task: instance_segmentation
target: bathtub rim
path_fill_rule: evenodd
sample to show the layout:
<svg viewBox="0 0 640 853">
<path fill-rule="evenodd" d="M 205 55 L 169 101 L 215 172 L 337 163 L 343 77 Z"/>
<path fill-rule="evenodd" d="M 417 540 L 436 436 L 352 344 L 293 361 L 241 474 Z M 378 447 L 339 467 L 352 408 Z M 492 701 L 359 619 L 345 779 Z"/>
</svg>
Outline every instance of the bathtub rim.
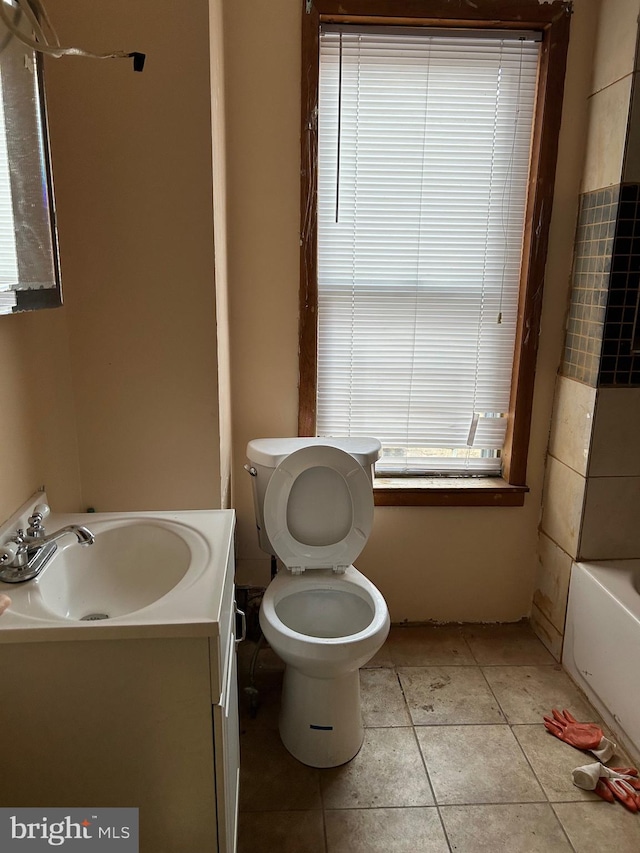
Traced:
<svg viewBox="0 0 640 853">
<path fill-rule="evenodd" d="M 589 700 L 613 734 L 613 738 L 630 757 L 632 765 L 640 766 L 640 739 L 627 733 L 616 715 L 616 709 L 608 705 L 597 690 L 583 675 L 575 658 L 575 615 L 576 599 L 580 600 L 587 591 L 585 587 L 597 587 L 599 596 L 605 594 L 609 602 L 626 614 L 627 618 L 637 622 L 638 640 L 640 644 L 640 596 L 632 581 L 640 572 L 640 559 L 615 559 L 606 561 L 586 560 L 572 563 L 562 655 L 562 666 Z M 616 698 L 606 697 L 614 705 Z M 634 625 L 633 634 L 635 644 L 636 630 Z M 617 595 L 622 592 L 622 599 Z"/>
<path fill-rule="evenodd" d="M 586 571 L 603 590 L 616 601 L 634 618 L 638 621 L 640 627 L 640 576 L 640 559 L 615 559 L 613 560 L 583 560 L 574 562 L 572 568 L 577 567 Z"/>
</svg>

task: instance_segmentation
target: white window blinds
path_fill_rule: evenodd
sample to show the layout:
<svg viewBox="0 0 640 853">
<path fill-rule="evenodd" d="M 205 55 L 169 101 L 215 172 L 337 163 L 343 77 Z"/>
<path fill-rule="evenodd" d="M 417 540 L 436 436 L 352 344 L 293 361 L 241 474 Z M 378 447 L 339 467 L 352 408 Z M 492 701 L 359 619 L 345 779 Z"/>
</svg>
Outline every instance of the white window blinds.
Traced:
<svg viewBox="0 0 640 853">
<path fill-rule="evenodd" d="M 15 240 L 15 227 L 13 211 L 9 158 L 7 144 L 7 132 L 5 114 L 3 106 L 4 100 L 2 96 L 2 78 L 0 72 L 0 313 L 4 313 L 1 309 L 4 301 L 11 308 L 15 303 L 15 293 L 3 293 L 14 289 L 18 282 L 18 267 Z"/>
<path fill-rule="evenodd" d="M 384 446 L 377 472 L 498 474 L 510 392 L 539 47 L 533 37 L 510 33 L 447 34 L 394 28 L 324 28 L 321 37 L 318 187 L 318 435 L 376 436 Z"/>
</svg>

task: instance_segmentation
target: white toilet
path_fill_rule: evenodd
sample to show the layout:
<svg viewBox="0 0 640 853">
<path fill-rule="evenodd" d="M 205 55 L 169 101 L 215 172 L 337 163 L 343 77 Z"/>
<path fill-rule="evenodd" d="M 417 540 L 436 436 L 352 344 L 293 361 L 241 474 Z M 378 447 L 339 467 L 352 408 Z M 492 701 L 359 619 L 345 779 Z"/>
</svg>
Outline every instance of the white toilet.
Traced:
<svg viewBox="0 0 640 853">
<path fill-rule="evenodd" d="M 390 621 L 386 601 L 374 585 L 352 565 L 368 539 L 373 521 L 372 470 L 381 448 L 377 439 L 327 438 L 253 439 L 246 448 L 253 480 L 260 548 L 279 557 L 283 567 L 266 589 L 260 611 L 260 626 L 270 646 L 286 662 L 279 727 L 283 744 L 299 761 L 314 767 L 334 767 L 352 759 L 363 742 L 358 669 L 376 653 L 388 635 Z"/>
</svg>

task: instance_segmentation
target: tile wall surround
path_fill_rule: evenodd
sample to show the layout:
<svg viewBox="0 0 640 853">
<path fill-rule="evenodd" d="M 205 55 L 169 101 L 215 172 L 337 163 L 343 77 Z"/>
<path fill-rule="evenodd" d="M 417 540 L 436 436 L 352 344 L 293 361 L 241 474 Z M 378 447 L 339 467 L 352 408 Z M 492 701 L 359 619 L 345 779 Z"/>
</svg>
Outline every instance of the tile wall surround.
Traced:
<svg viewBox="0 0 640 853">
<path fill-rule="evenodd" d="M 571 293 L 561 374 L 595 387 L 598 377 L 610 273 L 611 269 L 620 187 L 616 186 L 583 194 L 580 199 L 575 245 Z"/>
<path fill-rule="evenodd" d="M 628 387 L 615 388 L 602 388 L 598 390 L 588 471 L 589 477 L 640 477 L 640 388 Z"/>
<path fill-rule="evenodd" d="M 548 456 L 545 475 L 544 496 L 540 529 L 567 554 L 574 558 L 577 556 L 580 537 L 586 479 L 568 466 L 552 456 Z"/>
<path fill-rule="evenodd" d="M 549 441 L 549 453 L 581 475 L 586 476 L 587 472 L 594 420 L 594 412 L 597 392 L 595 388 L 586 384 L 561 375 L 557 377 Z"/>
<path fill-rule="evenodd" d="M 558 631 L 549 621 L 534 603 L 531 608 L 530 621 L 530 625 L 537 636 L 552 655 L 557 662 L 561 663 L 563 637 L 563 632 Z"/>
<path fill-rule="evenodd" d="M 640 387 L 640 357 L 631 351 L 640 289 L 640 48 L 638 22 L 640 0 L 601 0 L 589 99 L 589 122 L 576 235 L 564 351 L 556 384 L 538 547 L 538 562 L 530 621 L 537 635 L 558 660 L 561 654 L 570 570 L 574 560 L 613 557 L 614 553 L 634 553 L 640 558 L 640 543 L 635 521 L 640 515 Z M 576 506 L 580 505 L 580 519 L 576 519 Z"/>
<path fill-rule="evenodd" d="M 602 354 L 598 379 L 598 386 L 640 385 L 640 352 L 634 352 L 634 337 L 637 322 L 640 276 L 640 183 L 622 184 L 620 189 L 616 231 L 614 241 L 602 343 Z"/>
<path fill-rule="evenodd" d="M 598 24 L 598 33 L 593 58 L 593 74 L 591 82 L 591 92 L 596 93 L 627 76 L 636 66 L 636 29 L 633 25 L 640 11 L 640 0 L 601 0 Z"/>
<path fill-rule="evenodd" d="M 599 91 L 594 91 L 589 97 L 589 129 L 587 135 L 585 157 L 582 181 L 582 192 L 589 193 L 600 188 L 609 187 L 620 182 L 623 168 L 631 94 L 632 75 L 630 67 L 625 75 Z M 637 12 L 629 22 L 637 32 Z M 618 49 L 612 45 L 611 51 Z"/>
<path fill-rule="evenodd" d="M 560 374 L 557 378 L 545 478 L 542 515 L 538 537 L 538 558 L 530 620 L 535 633 L 554 657 L 560 661 L 561 655 L 571 566 L 578 553 L 587 480 L 586 476 L 592 437 L 597 388 Z"/>
<path fill-rule="evenodd" d="M 579 548 L 579 560 L 634 559 L 640 558 L 640 526 L 637 521 L 640 516 L 640 477 L 589 477 L 587 483 L 587 488 L 581 538 Z"/>
<path fill-rule="evenodd" d="M 539 539 L 539 559 L 530 621 L 538 636 L 557 659 L 561 654 L 570 567 L 573 559 L 640 558 L 640 530 L 636 521 L 640 516 L 640 355 L 640 345 L 640 174 L 631 182 L 628 170 L 624 183 L 584 193 L 580 199 L 564 353 L 556 386 Z"/>
<path fill-rule="evenodd" d="M 640 388 L 625 386 L 593 388 L 578 381 L 559 376 L 557 383 L 538 543 L 538 558 L 531 617 L 538 636 L 555 655 L 562 639 L 571 560 L 640 559 L 640 527 L 636 521 L 640 516 Z"/>
<path fill-rule="evenodd" d="M 622 177 L 624 183 L 640 182 L 640 96 L 640 72 L 638 68 L 640 64 L 640 56 L 636 61 L 636 68 L 633 75 L 631 105 L 628 124 L 626 145 Z"/>
<path fill-rule="evenodd" d="M 640 183 L 626 183 L 583 194 L 580 199 L 579 214 L 576 234 L 571 294 L 561 374 L 593 387 L 619 385 L 640 385 L 640 352 L 634 352 L 634 335 L 637 349 L 640 337 L 640 326 L 637 318 L 640 293 Z"/>
<path fill-rule="evenodd" d="M 572 563 L 572 557 L 541 531 L 538 542 L 538 570 L 536 580 L 536 588 L 533 599 L 533 604 L 558 632 L 563 633 L 566 611 L 566 607 Z"/>
</svg>

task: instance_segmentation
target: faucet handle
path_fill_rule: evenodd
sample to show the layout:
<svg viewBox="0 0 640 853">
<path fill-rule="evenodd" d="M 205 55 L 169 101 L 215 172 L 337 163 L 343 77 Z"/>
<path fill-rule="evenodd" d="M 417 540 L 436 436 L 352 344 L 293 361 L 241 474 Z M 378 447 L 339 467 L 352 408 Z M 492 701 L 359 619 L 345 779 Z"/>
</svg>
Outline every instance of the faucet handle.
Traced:
<svg viewBox="0 0 640 853">
<path fill-rule="evenodd" d="M 14 541 L 10 540 L 0 546 L 0 566 L 13 562 L 17 554 L 20 545 Z"/>
<path fill-rule="evenodd" d="M 43 520 L 49 516 L 50 512 L 49 506 L 45 504 L 37 504 L 34 508 L 33 515 L 29 517 L 28 521 L 27 536 L 31 538 L 42 538 L 45 534 L 45 530 L 42 524 Z"/>
<path fill-rule="evenodd" d="M 26 559 L 24 549 L 24 530 L 18 529 L 12 537 L 0 546 L 0 566 L 10 564 L 8 565 L 19 566 L 23 565 Z"/>
</svg>

